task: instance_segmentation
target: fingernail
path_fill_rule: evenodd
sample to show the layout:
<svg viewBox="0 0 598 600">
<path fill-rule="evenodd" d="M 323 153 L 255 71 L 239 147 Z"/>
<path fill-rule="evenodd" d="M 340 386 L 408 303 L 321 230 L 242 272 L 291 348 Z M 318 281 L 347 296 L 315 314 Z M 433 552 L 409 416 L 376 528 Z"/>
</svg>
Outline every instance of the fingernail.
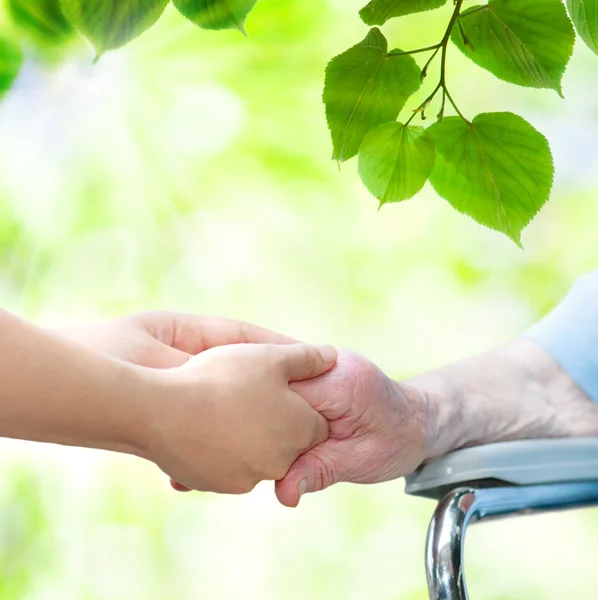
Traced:
<svg viewBox="0 0 598 600">
<path fill-rule="evenodd" d="M 299 500 L 307 491 L 307 480 L 305 479 L 300 482 L 300 483 L 298 487 L 299 493 Z"/>
<path fill-rule="evenodd" d="M 330 364 L 335 363 L 338 357 L 338 352 L 333 346 L 329 345 L 319 345 L 315 347 L 317 348 L 322 358 L 326 364 Z"/>
</svg>

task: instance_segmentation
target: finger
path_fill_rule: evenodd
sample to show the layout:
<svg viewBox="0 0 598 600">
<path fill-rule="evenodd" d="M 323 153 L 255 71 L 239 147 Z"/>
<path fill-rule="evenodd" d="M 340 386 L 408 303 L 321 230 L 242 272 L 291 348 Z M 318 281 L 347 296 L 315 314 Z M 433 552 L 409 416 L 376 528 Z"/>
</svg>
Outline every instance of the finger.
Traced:
<svg viewBox="0 0 598 600">
<path fill-rule="evenodd" d="M 173 489 L 179 492 L 188 492 L 192 491 L 188 488 L 171 479 L 170 483 Z"/>
<path fill-rule="evenodd" d="M 276 351 L 282 360 L 284 372 L 286 377 L 289 382 L 306 380 L 318 377 L 329 371 L 336 363 L 338 355 L 337 350 L 331 346 L 313 346 L 305 344 L 295 344 L 277 347 Z"/>
<path fill-rule="evenodd" d="M 316 423 L 313 437 L 312 442 L 309 449 L 310 449 L 327 441 L 329 438 L 330 433 L 328 421 L 322 416 L 316 412 Z"/>
<path fill-rule="evenodd" d="M 297 340 L 242 321 L 212 316 L 205 316 L 183 313 L 150 313 L 145 315 L 146 323 L 157 339 L 178 350 L 191 355 L 196 355 L 208 349 L 220 346 L 235 344 L 295 344 Z"/>
<path fill-rule="evenodd" d="M 275 491 L 279 502 L 285 506 L 293 508 L 298 506 L 301 497 L 305 494 L 321 491 L 340 481 L 340 476 L 337 466 L 342 455 L 338 447 L 342 442 L 335 440 L 330 440 L 299 457 L 289 470 L 286 476 L 275 484 Z"/>
</svg>

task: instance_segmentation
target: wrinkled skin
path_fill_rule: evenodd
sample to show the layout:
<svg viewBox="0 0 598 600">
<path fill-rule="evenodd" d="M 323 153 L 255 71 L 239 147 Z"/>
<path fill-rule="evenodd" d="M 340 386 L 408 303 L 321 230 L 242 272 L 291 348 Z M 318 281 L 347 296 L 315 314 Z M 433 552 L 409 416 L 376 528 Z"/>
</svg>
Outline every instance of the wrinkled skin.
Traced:
<svg viewBox="0 0 598 600">
<path fill-rule="evenodd" d="M 276 483 L 276 494 L 281 503 L 290 507 L 297 506 L 302 494 L 319 491 L 339 482 L 370 484 L 392 480 L 410 473 L 423 462 L 428 444 L 428 429 L 427 401 L 424 396 L 408 386 L 394 382 L 368 360 L 355 353 L 344 350 L 339 353 L 337 365 L 328 373 L 319 379 L 291 384 L 298 393 L 329 421 L 330 438 L 300 457 L 282 480 Z"/>
</svg>

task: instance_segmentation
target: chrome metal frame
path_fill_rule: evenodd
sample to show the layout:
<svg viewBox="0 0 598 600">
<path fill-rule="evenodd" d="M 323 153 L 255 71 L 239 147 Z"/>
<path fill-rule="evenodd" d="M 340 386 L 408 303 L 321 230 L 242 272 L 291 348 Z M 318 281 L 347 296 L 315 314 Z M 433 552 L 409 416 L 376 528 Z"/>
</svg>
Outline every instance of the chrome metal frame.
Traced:
<svg viewBox="0 0 598 600">
<path fill-rule="evenodd" d="M 447 494 L 438 504 L 429 527 L 426 548 L 426 570 L 430 600 L 469 600 L 464 573 L 464 556 L 465 536 L 468 525 L 485 519 L 509 516 L 509 515 L 572 509 L 598 505 L 598 481 L 526 486 L 507 486 L 498 482 L 494 485 L 481 487 L 471 486 L 457 488 Z"/>
</svg>

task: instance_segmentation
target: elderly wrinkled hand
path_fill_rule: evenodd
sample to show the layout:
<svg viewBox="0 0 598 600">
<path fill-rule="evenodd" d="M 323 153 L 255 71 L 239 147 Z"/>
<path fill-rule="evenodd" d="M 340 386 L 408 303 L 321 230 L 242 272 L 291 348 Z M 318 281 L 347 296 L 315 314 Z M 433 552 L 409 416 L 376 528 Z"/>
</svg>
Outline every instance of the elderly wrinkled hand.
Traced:
<svg viewBox="0 0 598 600">
<path fill-rule="evenodd" d="M 302 494 L 319 491 L 339 482 L 377 483 L 394 479 L 410 473 L 424 460 L 428 444 L 428 406 L 426 397 L 410 386 L 399 384 L 390 379 L 372 363 L 359 355 L 348 351 L 340 351 L 337 365 L 322 378 L 295 383 L 291 385 L 308 403 L 329 421 L 329 438 L 300 457 L 282 480 L 276 483 L 276 494 L 281 503 L 292 508 L 297 505 Z"/>
<path fill-rule="evenodd" d="M 281 503 L 292 507 L 298 504 L 302 494 L 322 490 L 338 482 L 377 483 L 405 476 L 425 462 L 464 447 L 521 439 L 598 436 L 598 404 L 591 400 L 598 397 L 593 351 L 580 356 L 575 348 L 561 360 L 563 364 L 572 363 L 568 372 L 541 346 L 553 344 L 552 353 L 564 352 L 565 343 L 557 336 L 567 330 L 560 325 L 566 304 L 533 333 L 484 353 L 472 356 L 401 382 L 392 381 L 370 362 L 355 353 L 341 351 L 337 365 L 321 378 L 293 384 L 293 388 L 329 421 L 330 438 L 301 456 L 276 486 L 276 493 Z M 596 328 L 586 328 L 580 321 L 576 339 L 583 347 L 595 339 Z M 595 293 L 586 305 L 595 312 Z M 577 381 L 583 384 L 589 393 L 584 393 Z M 577 369 L 577 379 L 570 376 Z M 593 368 L 580 368 L 586 363 Z"/>
</svg>

